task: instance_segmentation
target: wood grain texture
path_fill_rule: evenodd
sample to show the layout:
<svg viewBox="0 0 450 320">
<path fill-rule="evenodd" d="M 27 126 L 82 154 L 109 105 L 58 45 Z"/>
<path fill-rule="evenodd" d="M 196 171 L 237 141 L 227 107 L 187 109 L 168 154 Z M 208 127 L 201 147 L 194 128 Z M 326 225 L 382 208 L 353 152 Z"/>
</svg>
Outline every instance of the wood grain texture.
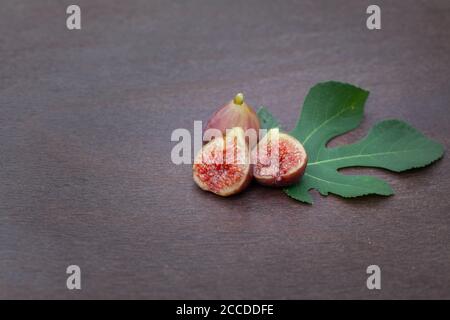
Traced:
<svg viewBox="0 0 450 320">
<path fill-rule="evenodd" d="M 287 129 L 292 128 L 307 90 L 316 83 L 333 79 L 355 84 L 371 91 L 362 127 L 331 142 L 331 146 L 351 142 L 364 135 L 373 124 L 385 118 L 401 118 L 449 148 L 450 116 L 450 3 L 446 1 L 377 1 L 382 9 L 382 31 L 367 31 L 365 10 L 371 1 L 260 1 L 77 1 L 82 10 L 82 31 L 68 31 L 65 26 L 65 9 L 72 1 L 4 0 L 0 10 L 0 284 L 0 298 L 186 298 L 190 299 L 409 298 L 450 298 L 450 164 L 447 156 L 428 168 L 397 174 L 373 169 L 350 169 L 348 173 L 365 172 L 387 179 L 397 194 L 391 197 L 367 197 L 351 200 L 315 194 L 313 207 L 293 201 L 280 191 L 253 185 L 244 193 L 226 200 L 201 191 L 192 183 L 190 166 L 175 166 L 170 162 L 171 132 L 176 128 L 193 129 L 193 120 L 206 120 L 216 108 L 228 101 L 237 91 L 244 91 L 251 106 L 267 106 Z M 67 291 L 65 268 L 72 263 L 82 267 L 82 291 Z M 378 264 L 382 270 L 382 291 L 370 291 L 365 288 L 367 265 Z"/>
</svg>

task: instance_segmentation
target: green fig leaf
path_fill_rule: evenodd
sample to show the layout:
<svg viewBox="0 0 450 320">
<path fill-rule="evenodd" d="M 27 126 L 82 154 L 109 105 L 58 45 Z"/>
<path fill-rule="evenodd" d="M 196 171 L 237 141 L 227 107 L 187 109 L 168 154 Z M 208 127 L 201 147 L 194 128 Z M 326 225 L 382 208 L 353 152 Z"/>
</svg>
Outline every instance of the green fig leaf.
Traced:
<svg viewBox="0 0 450 320">
<path fill-rule="evenodd" d="M 261 129 L 268 129 L 266 130 L 273 128 L 280 128 L 281 130 L 278 120 L 275 118 L 273 116 L 265 107 L 261 107 L 258 111 L 258 116 L 260 121 L 260 125 Z"/>
<path fill-rule="evenodd" d="M 381 168 L 397 172 L 425 166 L 442 157 L 444 150 L 442 145 L 428 138 L 405 122 L 398 120 L 387 120 L 377 123 L 364 138 L 355 143 L 331 148 L 326 147 L 327 142 L 331 139 L 355 128 L 359 125 L 363 115 L 365 102 L 369 93 L 363 89 L 347 84 L 332 81 L 315 85 L 306 97 L 299 121 L 290 134 L 298 139 L 306 149 L 308 156 L 308 164 L 304 175 L 298 183 L 283 190 L 290 196 L 297 200 L 308 203 L 313 202 L 308 190 L 317 189 L 323 196 L 331 193 L 344 197 L 354 197 L 371 194 L 384 195 L 394 194 L 391 188 L 385 181 L 375 177 L 358 175 L 345 175 L 339 172 L 339 169 L 356 166 Z M 258 114 L 268 124 L 276 124 L 277 122 L 267 109 L 261 109 Z"/>
</svg>

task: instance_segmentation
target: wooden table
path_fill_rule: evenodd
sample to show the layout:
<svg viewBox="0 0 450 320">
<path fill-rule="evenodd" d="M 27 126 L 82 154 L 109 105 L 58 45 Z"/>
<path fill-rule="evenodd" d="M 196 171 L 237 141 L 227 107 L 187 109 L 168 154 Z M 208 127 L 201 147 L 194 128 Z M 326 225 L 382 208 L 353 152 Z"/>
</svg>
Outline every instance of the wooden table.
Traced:
<svg viewBox="0 0 450 320">
<path fill-rule="evenodd" d="M 192 181 L 190 165 L 175 166 L 171 161 L 171 132 L 178 127 L 193 130 L 193 120 L 205 120 L 238 91 L 245 92 L 249 105 L 268 107 L 288 130 L 293 127 L 306 93 L 315 83 L 332 79 L 352 83 L 371 91 L 362 127 L 331 142 L 334 146 L 362 138 L 373 124 L 385 118 L 402 118 L 449 149 L 450 115 L 450 1 L 377 1 L 382 11 L 382 30 L 370 31 L 366 28 L 366 8 L 372 1 L 257 1 L 97 1 L 78 0 L 82 15 L 82 29 L 70 31 L 66 28 L 66 8 L 72 1 L 15 1 L 2 2 L 0 21 L 0 298 L 185 298 L 189 299 L 410 298 L 450 298 L 450 163 L 447 156 L 427 168 L 398 174 L 372 169 L 345 169 L 346 174 L 367 173 L 386 179 L 397 193 L 391 197 L 372 196 L 349 200 L 313 193 L 315 205 L 305 205 L 290 199 L 280 191 L 253 185 L 242 194 L 226 200 L 199 190 Z M 381 266 L 382 290 L 366 289 L 366 267 L 373 264 Z M 67 265 L 79 265 L 82 272 L 82 290 L 66 289 Z"/>
</svg>

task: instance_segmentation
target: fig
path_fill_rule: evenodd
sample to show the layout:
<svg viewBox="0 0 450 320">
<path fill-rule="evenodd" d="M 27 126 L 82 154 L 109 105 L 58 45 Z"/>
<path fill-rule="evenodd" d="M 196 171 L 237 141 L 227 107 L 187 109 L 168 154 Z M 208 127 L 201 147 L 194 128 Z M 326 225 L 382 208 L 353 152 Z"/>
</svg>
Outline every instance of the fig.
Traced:
<svg viewBox="0 0 450 320">
<path fill-rule="evenodd" d="M 226 197 L 243 191 L 249 184 L 252 178 L 252 172 L 250 162 L 250 154 L 243 129 L 239 126 L 228 130 L 225 136 L 217 137 L 202 147 L 194 159 L 193 172 L 193 178 L 196 183 L 201 189 Z"/>
<path fill-rule="evenodd" d="M 282 133 L 276 128 L 269 131 L 252 151 L 251 156 L 253 167 L 253 174 L 256 180 L 262 185 L 279 187 L 288 186 L 297 182 L 301 177 L 306 169 L 307 161 L 307 154 L 301 143 L 295 138 L 286 133 Z"/>
<path fill-rule="evenodd" d="M 221 130 L 222 134 L 226 134 L 226 130 L 235 127 L 241 127 L 247 135 L 247 141 L 251 148 L 255 146 L 258 140 L 258 137 L 260 126 L 259 118 L 253 108 L 248 105 L 244 100 L 244 96 L 242 93 L 238 93 L 234 99 L 221 108 L 210 118 L 205 127 L 205 131 L 209 129 L 216 129 Z M 254 129 L 251 131 L 246 131 L 249 129 Z M 250 135 L 254 135 L 251 138 Z"/>
</svg>

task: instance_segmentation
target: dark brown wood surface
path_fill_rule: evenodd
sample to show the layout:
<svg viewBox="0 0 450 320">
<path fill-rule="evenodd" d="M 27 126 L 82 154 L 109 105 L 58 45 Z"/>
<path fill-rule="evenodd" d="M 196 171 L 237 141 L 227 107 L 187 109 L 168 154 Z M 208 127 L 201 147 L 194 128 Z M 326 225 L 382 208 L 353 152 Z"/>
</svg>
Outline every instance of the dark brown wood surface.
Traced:
<svg viewBox="0 0 450 320">
<path fill-rule="evenodd" d="M 293 126 L 306 93 L 315 83 L 334 79 L 355 84 L 371 91 L 362 127 L 334 140 L 331 145 L 349 143 L 363 136 L 374 123 L 385 118 L 402 118 L 449 149 L 450 115 L 450 1 L 377 1 L 382 10 L 382 31 L 369 31 L 366 27 L 366 8 L 372 1 L 134 1 L 76 1 L 82 9 L 82 31 L 67 31 L 65 9 L 72 1 L 43 1 L 5 0 L 0 8 L 0 298 L 226 298 L 231 299 L 276 298 L 450 298 L 450 164 L 447 156 L 427 168 L 397 174 L 371 169 L 351 169 L 347 173 L 369 173 L 388 180 L 397 194 L 391 197 L 372 196 L 348 200 L 333 196 L 323 197 L 313 192 L 315 204 L 310 206 L 291 200 L 280 191 L 254 185 L 237 197 L 225 199 L 200 191 L 192 182 L 190 165 L 177 166 L 171 163 L 171 132 L 178 127 L 193 130 L 193 120 L 205 120 L 237 92 L 242 90 L 253 107 L 268 106 L 288 130 Z M 78 264 L 82 271 L 82 291 L 66 290 L 66 266 Z M 369 291 L 366 287 L 366 266 L 378 264 L 382 271 L 382 290 Z"/>
</svg>

